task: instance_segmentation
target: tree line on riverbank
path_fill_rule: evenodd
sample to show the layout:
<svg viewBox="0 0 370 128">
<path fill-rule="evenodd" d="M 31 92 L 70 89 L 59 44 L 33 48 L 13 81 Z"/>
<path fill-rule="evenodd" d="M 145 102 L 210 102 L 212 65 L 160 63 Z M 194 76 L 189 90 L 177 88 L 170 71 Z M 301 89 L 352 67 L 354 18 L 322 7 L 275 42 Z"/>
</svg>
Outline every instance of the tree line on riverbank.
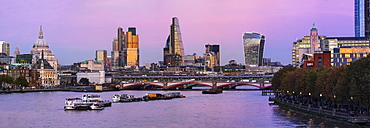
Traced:
<svg viewBox="0 0 370 128">
<path fill-rule="evenodd" d="M 292 66 L 287 66 L 283 68 L 276 73 L 272 79 L 272 88 L 287 94 L 296 94 L 310 96 L 323 99 L 330 100 L 335 100 L 345 102 L 350 102 L 355 103 L 358 105 L 364 105 L 369 106 L 370 104 L 369 97 L 370 99 L 370 57 L 367 57 L 356 60 L 349 65 L 345 67 L 344 66 L 338 67 L 328 67 L 322 66 L 319 68 L 296 68 Z"/>
<path fill-rule="evenodd" d="M 28 87 L 29 85 L 29 84 L 26 79 L 25 77 L 21 76 L 15 79 L 7 75 L 0 75 L 0 86 L 4 85 L 5 84 L 12 84 L 19 85 L 23 87 Z"/>
</svg>

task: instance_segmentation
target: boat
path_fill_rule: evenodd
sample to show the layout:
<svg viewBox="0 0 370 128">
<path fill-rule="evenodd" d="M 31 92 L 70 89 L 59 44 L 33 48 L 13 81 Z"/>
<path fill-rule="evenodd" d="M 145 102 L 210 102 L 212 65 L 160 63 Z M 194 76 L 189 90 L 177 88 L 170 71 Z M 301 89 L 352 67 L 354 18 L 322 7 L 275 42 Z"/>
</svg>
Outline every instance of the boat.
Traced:
<svg viewBox="0 0 370 128">
<path fill-rule="evenodd" d="M 143 98 L 146 100 L 156 100 L 163 99 L 164 96 L 162 94 L 156 93 L 147 93 Z"/>
<path fill-rule="evenodd" d="M 80 98 L 67 98 L 65 102 L 65 104 L 64 109 L 67 110 L 85 110 L 92 109 L 89 107 L 93 104 L 85 102 Z"/>
<path fill-rule="evenodd" d="M 105 108 L 99 103 L 93 103 L 90 107 L 91 110 L 102 110 Z"/>
<path fill-rule="evenodd" d="M 104 100 L 100 98 L 100 95 L 92 94 L 93 95 L 87 94 L 86 94 L 82 96 L 82 100 L 86 102 L 93 103 L 97 102 L 98 103 L 102 105 L 103 107 L 107 107 L 111 106 L 112 102 L 111 102 L 108 100 Z"/>
<path fill-rule="evenodd" d="M 202 91 L 202 94 L 218 94 L 224 92 L 222 90 L 216 89 L 209 89 L 211 90 L 206 90 Z"/>
<path fill-rule="evenodd" d="M 357 124 L 365 124 L 369 122 L 369 119 L 365 117 L 349 117 L 348 120 L 349 122 Z"/>
<path fill-rule="evenodd" d="M 165 97 L 172 98 L 185 98 L 185 96 L 181 94 L 179 93 L 181 92 L 171 92 L 166 94 L 165 93 Z"/>
<path fill-rule="evenodd" d="M 116 94 L 113 96 L 113 102 L 130 102 L 137 101 L 141 101 L 144 99 L 142 98 L 137 98 L 133 96 L 135 95 L 120 94 L 122 95 Z"/>
</svg>

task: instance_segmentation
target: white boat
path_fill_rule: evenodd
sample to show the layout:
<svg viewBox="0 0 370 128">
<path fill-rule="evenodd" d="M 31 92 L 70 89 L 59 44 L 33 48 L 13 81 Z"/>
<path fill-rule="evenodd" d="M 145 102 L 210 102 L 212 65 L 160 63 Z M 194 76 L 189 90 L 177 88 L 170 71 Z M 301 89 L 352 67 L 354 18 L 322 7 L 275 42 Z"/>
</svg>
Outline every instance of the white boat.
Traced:
<svg viewBox="0 0 370 128">
<path fill-rule="evenodd" d="M 93 103 L 90 107 L 91 110 L 103 110 L 104 108 L 101 104 L 97 103 Z"/>
<path fill-rule="evenodd" d="M 122 102 L 124 98 L 125 99 L 129 97 L 128 96 L 127 94 L 118 95 L 120 94 L 117 94 L 113 95 L 113 99 L 112 97 L 113 102 Z"/>
<path fill-rule="evenodd" d="M 67 98 L 65 102 L 65 104 L 64 109 L 67 110 L 87 110 L 91 108 L 89 107 L 93 104 L 85 102 L 80 98 Z"/>
<path fill-rule="evenodd" d="M 100 104 L 104 107 L 106 107 L 111 106 L 111 102 L 108 100 L 104 100 L 100 98 L 100 95 L 93 94 L 93 95 L 86 94 L 82 96 L 82 100 L 90 103 L 94 103 L 96 102 Z"/>
</svg>

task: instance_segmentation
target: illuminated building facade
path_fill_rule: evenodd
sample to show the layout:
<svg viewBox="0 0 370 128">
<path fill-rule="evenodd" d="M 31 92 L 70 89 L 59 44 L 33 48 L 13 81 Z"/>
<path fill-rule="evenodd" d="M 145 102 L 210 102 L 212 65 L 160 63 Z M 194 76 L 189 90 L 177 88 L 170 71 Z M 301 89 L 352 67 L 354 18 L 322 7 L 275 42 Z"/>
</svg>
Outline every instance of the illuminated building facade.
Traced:
<svg viewBox="0 0 370 128">
<path fill-rule="evenodd" d="M 213 68 L 215 66 L 220 66 L 220 46 L 218 45 L 212 45 L 208 44 L 206 45 L 205 46 L 206 50 L 205 51 L 206 55 L 211 55 L 213 56 L 213 60 L 210 62 L 214 65 L 210 66 L 212 65 L 208 65 Z"/>
<path fill-rule="evenodd" d="M 334 49 L 333 58 L 333 65 L 337 67 L 340 66 L 345 66 L 350 65 L 351 62 L 356 61 L 356 60 L 361 58 L 366 57 L 370 54 L 370 48 L 359 48 L 345 47 L 343 48 L 336 48 Z"/>
<path fill-rule="evenodd" d="M 130 27 L 128 28 L 128 32 L 125 33 L 121 27 L 118 28 L 117 36 L 112 43 L 112 47 L 111 58 L 110 62 L 108 64 L 109 66 L 116 67 L 135 66 L 139 66 L 139 37 L 136 32 L 136 28 L 134 27 Z"/>
<path fill-rule="evenodd" d="M 105 50 L 97 50 L 96 53 L 95 60 L 98 62 L 103 63 L 101 64 L 106 65 L 107 63 L 107 59 L 108 61 L 107 56 L 107 51 Z"/>
<path fill-rule="evenodd" d="M 184 58 L 185 54 L 184 53 L 184 48 L 182 42 L 181 34 L 180 29 L 179 22 L 178 18 L 174 17 L 172 19 L 172 23 L 170 27 L 170 34 L 168 38 L 167 39 L 165 47 L 163 50 L 164 62 L 165 65 L 170 66 L 179 65 L 183 65 L 184 63 Z"/>
<path fill-rule="evenodd" d="M 128 30 L 128 32 L 126 32 L 126 48 L 127 54 L 126 59 L 127 65 L 125 66 L 139 66 L 139 37 L 136 33 L 136 28 L 132 27 L 129 27 Z"/>
<path fill-rule="evenodd" d="M 243 36 L 244 54 L 245 64 L 248 65 L 262 66 L 263 62 L 263 56 L 265 40 L 265 36 L 261 34 L 257 33 L 249 32 L 245 32 L 244 34 L 243 32 Z"/>
</svg>

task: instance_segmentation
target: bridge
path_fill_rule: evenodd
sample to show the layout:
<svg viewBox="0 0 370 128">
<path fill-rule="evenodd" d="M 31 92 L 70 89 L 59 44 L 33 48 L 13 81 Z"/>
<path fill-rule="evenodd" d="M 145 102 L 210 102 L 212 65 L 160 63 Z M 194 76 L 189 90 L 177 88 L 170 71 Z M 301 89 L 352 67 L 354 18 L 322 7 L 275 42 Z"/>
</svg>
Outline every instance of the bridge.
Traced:
<svg viewBox="0 0 370 128">
<path fill-rule="evenodd" d="M 251 86 L 262 89 L 270 87 L 271 83 L 272 75 L 252 75 L 248 76 L 117 76 L 105 77 L 111 79 L 113 83 L 120 83 L 115 85 L 122 89 L 162 89 L 166 90 L 179 89 L 192 89 L 192 87 L 200 86 L 207 87 L 222 89 L 234 89 L 238 86 L 242 86 L 244 85 Z"/>
<path fill-rule="evenodd" d="M 161 89 L 166 90 L 185 89 L 192 89 L 192 87 L 202 86 L 205 87 L 210 87 L 214 89 L 236 89 L 237 86 L 245 86 L 243 85 L 251 86 L 262 89 L 267 88 L 271 86 L 271 82 L 263 82 L 259 81 L 253 82 L 226 82 L 208 81 L 181 81 L 177 82 L 129 82 L 125 83 L 123 82 L 119 84 L 119 88 L 122 89 Z"/>
</svg>

